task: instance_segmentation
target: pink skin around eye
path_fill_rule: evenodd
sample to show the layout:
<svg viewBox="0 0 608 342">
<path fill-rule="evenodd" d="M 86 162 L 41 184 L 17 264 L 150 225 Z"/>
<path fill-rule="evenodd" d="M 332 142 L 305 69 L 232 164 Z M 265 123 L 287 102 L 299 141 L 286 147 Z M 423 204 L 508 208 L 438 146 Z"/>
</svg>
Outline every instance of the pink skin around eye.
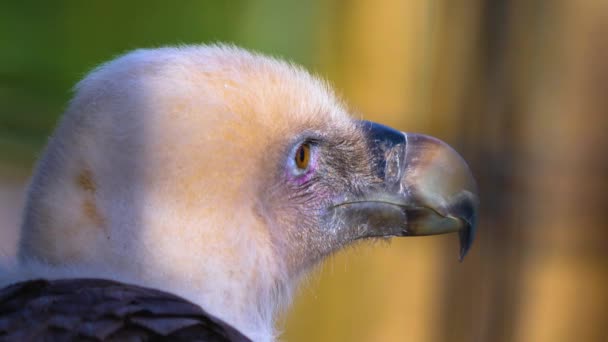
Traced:
<svg viewBox="0 0 608 342">
<path fill-rule="evenodd" d="M 286 178 L 291 182 L 299 186 L 300 186 L 308 182 L 312 177 L 315 171 L 317 166 L 317 162 L 315 154 L 311 152 L 311 156 L 307 170 L 300 174 L 294 174 L 291 168 L 294 166 L 289 166 L 286 171 Z"/>
</svg>

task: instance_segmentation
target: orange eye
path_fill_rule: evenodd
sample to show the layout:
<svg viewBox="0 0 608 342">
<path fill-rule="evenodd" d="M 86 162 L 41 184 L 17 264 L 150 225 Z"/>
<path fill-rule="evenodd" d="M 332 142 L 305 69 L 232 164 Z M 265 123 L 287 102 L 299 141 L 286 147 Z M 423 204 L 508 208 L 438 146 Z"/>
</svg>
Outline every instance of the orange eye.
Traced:
<svg viewBox="0 0 608 342">
<path fill-rule="evenodd" d="M 309 164 L 310 160 L 310 145 L 307 143 L 303 143 L 297 150 L 295 154 L 295 161 L 296 165 L 298 168 L 303 170 L 307 168 Z"/>
</svg>

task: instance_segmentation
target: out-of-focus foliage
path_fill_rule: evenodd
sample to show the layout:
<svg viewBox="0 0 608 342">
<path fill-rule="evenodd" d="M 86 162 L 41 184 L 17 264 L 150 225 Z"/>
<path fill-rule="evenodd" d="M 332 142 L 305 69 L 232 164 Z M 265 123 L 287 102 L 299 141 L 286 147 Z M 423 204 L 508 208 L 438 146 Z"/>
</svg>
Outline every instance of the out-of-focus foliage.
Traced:
<svg viewBox="0 0 608 342">
<path fill-rule="evenodd" d="M 327 77 L 352 106 L 353 114 L 400 128 L 435 135 L 454 145 L 468 160 L 479 182 L 482 208 L 478 239 L 464 263 L 457 263 L 457 242 L 455 236 L 403 239 L 385 245 L 359 246 L 334 257 L 309 281 L 286 318 L 285 341 L 608 341 L 608 227 L 604 219 L 608 193 L 608 100 L 608 1 L 475 0 L 464 3 L 446 0 L 412 1 L 277 1 L 69 1 L 0 3 L 0 161 L 4 166 L 18 164 L 30 167 L 70 96 L 70 88 L 93 66 L 129 49 L 174 44 L 224 41 L 291 59 Z M 14 237 L 14 213 L 15 183 L 22 182 L 15 172 L 0 172 L 0 213 L 0 253 Z"/>
<path fill-rule="evenodd" d="M 161 1 L 84 1 L 64 0 L 48 2 L 47 1 L 4 1 L 0 3 L 0 144 L 0 153 L 6 158 L 28 164 L 39 150 L 70 97 L 73 85 L 95 66 L 120 54 L 138 48 L 182 44 L 226 42 L 289 58 L 310 66 L 316 57 L 313 39 L 320 7 L 311 2 L 294 2 L 289 4 L 278 1 L 199 1 L 187 0 L 176 3 Z"/>
</svg>

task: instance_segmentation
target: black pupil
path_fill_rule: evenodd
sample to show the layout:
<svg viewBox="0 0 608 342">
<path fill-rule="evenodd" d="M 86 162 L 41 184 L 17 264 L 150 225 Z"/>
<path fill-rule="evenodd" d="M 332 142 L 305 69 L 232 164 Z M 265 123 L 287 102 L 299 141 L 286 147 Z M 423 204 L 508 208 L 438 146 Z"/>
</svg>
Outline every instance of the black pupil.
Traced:
<svg viewBox="0 0 608 342">
<path fill-rule="evenodd" d="M 300 162 L 303 162 L 305 158 L 305 150 L 303 146 L 301 146 L 299 150 L 299 156 Z"/>
</svg>

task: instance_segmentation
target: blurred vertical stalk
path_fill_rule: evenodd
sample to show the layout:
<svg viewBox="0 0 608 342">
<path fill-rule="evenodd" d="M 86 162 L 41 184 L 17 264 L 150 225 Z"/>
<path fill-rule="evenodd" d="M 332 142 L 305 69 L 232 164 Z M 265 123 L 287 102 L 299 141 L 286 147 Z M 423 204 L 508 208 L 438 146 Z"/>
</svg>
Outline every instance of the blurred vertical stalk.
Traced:
<svg viewBox="0 0 608 342">
<path fill-rule="evenodd" d="M 405 128 L 418 125 L 426 119 L 419 110 L 424 105 L 425 89 L 420 84 L 425 81 L 428 72 L 429 44 L 430 22 L 434 20 L 432 11 L 435 2 L 389 0 L 378 2 L 355 0 L 347 4 L 337 1 L 332 2 L 335 10 L 327 31 L 333 33 L 322 37 L 322 49 L 331 77 L 355 110 L 373 119 L 380 120 L 391 126 Z"/>
<path fill-rule="evenodd" d="M 517 173 L 526 189 L 522 202 L 524 209 L 526 242 L 522 247 L 526 253 L 526 262 L 522 264 L 522 279 L 520 307 L 518 312 L 517 341 L 608 341 L 608 328 L 605 324 L 608 318 L 608 226 L 605 219 L 608 200 L 608 82 L 608 2 L 589 0 L 577 2 L 562 0 L 544 8 L 550 20 L 543 29 L 537 31 L 530 45 L 530 33 L 520 28 L 514 36 L 521 47 L 537 58 L 519 58 L 518 63 L 528 65 L 528 70 L 520 70 L 517 86 L 525 95 L 525 111 L 528 116 L 521 128 L 521 137 L 528 148 L 522 152 L 522 164 Z M 522 0 L 518 6 L 525 9 L 527 4 Z"/>
</svg>

